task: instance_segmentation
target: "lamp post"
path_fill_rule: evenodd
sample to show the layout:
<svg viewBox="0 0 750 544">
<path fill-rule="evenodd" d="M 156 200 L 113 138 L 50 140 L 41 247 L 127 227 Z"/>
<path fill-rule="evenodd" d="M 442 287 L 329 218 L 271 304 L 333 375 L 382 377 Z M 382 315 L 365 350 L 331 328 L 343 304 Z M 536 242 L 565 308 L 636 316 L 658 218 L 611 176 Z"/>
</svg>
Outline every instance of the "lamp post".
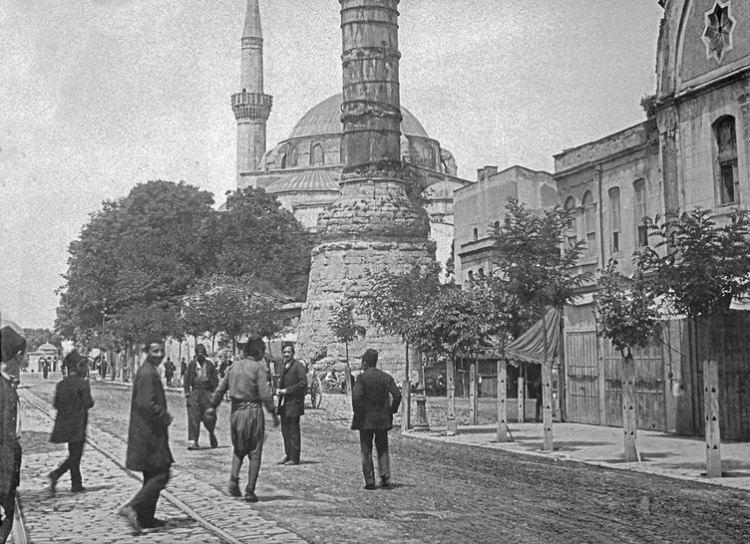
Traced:
<svg viewBox="0 0 750 544">
<path fill-rule="evenodd" d="M 420 366 L 419 379 L 416 399 L 417 409 L 417 417 L 414 426 L 414 431 L 429 431 L 430 429 L 426 409 L 425 381 L 424 370 L 424 361 L 423 356 L 420 355 Z"/>
</svg>

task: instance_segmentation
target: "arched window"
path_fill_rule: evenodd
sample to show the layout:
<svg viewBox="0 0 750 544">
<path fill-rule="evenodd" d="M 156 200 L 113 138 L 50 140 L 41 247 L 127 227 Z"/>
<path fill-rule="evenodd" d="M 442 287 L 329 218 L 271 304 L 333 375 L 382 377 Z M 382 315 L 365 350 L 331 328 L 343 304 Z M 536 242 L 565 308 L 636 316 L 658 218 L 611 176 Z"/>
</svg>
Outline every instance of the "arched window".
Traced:
<svg viewBox="0 0 750 544">
<path fill-rule="evenodd" d="M 474 280 L 474 275 L 473 271 L 470 270 L 468 273 L 468 278 L 469 282 L 473 282 Z"/>
<path fill-rule="evenodd" d="M 648 209 L 647 205 L 645 179 L 640 179 L 633 182 L 634 194 L 634 222 L 636 226 L 636 241 L 637 247 L 643 247 L 648 245 L 648 233 L 645 221 L 648 216 Z"/>
<path fill-rule="evenodd" d="M 312 147 L 311 158 L 311 166 L 318 166 L 324 164 L 324 151 L 322 145 L 316 144 Z"/>
<path fill-rule="evenodd" d="M 298 151 L 296 146 L 292 147 L 289 153 L 289 157 L 288 161 L 289 165 L 290 168 L 294 168 L 298 166 Z"/>
<path fill-rule="evenodd" d="M 737 147 L 736 140 L 735 119 L 731 116 L 722 116 L 713 125 L 717 163 L 716 167 L 717 173 L 717 193 L 720 204 L 731 204 L 739 201 Z"/>
<path fill-rule="evenodd" d="M 608 193 L 609 197 L 609 211 L 611 236 L 610 243 L 610 253 L 614 254 L 620 251 L 621 216 L 620 187 L 614 187 L 609 189 Z"/>
<path fill-rule="evenodd" d="M 582 204 L 584 216 L 584 229 L 586 238 L 587 252 L 590 255 L 596 255 L 596 207 L 591 192 L 586 192 L 583 197 Z"/>
<path fill-rule="evenodd" d="M 479 229 L 475 228 L 473 230 L 473 240 L 476 241 L 478 240 L 478 230 Z"/>
<path fill-rule="evenodd" d="M 575 199 L 571 196 L 566 199 L 564 206 L 565 210 L 571 210 L 571 219 L 565 233 L 566 239 L 569 247 L 573 247 L 577 242 L 578 238 L 575 209 L 576 207 Z"/>
<path fill-rule="evenodd" d="M 280 168 L 285 170 L 287 162 L 287 157 L 286 153 L 281 153 L 280 158 Z"/>
</svg>

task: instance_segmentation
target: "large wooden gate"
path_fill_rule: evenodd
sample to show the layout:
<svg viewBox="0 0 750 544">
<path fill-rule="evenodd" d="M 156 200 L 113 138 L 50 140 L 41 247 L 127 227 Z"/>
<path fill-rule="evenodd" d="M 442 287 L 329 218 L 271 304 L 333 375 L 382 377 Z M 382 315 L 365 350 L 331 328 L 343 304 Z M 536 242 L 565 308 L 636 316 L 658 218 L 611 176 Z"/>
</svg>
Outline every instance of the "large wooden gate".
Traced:
<svg viewBox="0 0 750 544">
<path fill-rule="evenodd" d="M 573 422 L 618 426 L 622 424 L 622 386 L 620 370 L 621 354 L 613 348 L 609 340 L 597 337 L 595 329 L 565 328 L 565 362 L 567 394 L 567 420 Z M 638 428 L 661 430 L 667 430 L 667 420 L 665 368 L 661 346 L 655 345 L 633 351 L 636 375 L 637 415 Z"/>
</svg>

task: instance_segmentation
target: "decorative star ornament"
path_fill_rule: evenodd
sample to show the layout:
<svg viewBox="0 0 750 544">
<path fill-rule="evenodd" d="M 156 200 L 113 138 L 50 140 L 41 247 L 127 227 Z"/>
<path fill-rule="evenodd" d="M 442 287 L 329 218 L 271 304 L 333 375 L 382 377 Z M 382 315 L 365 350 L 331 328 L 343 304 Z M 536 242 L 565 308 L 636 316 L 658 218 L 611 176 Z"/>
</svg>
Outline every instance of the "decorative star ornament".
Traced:
<svg viewBox="0 0 750 544">
<path fill-rule="evenodd" d="M 702 39 L 706 47 L 706 53 L 708 58 L 714 58 L 719 64 L 723 59 L 724 55 L 733 48 L 733 31 L 736 25 L 736 20 L 731 13 L 731 0 L 724 2 L 716 0 L 714 6 L 704 13 L 705 23 Z"/>
</svg>

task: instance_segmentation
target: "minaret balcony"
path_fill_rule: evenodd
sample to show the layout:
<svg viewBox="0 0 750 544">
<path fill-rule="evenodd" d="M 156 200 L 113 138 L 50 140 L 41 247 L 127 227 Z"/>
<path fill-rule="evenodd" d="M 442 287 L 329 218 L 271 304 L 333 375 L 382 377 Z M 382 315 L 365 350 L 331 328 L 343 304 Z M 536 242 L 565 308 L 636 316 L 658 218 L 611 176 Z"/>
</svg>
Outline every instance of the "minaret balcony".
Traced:
<svg viewBox="0 0 750 544">
<path fill-rule="evenodd" d="M 272 96 L 260 93 L 254 93 L 243 90 L 241 93 L 236 93 L 231 96 L 231 103 L 236 119 L 260 119 L 267 120 L 272 106 Z"/>
</svg>

